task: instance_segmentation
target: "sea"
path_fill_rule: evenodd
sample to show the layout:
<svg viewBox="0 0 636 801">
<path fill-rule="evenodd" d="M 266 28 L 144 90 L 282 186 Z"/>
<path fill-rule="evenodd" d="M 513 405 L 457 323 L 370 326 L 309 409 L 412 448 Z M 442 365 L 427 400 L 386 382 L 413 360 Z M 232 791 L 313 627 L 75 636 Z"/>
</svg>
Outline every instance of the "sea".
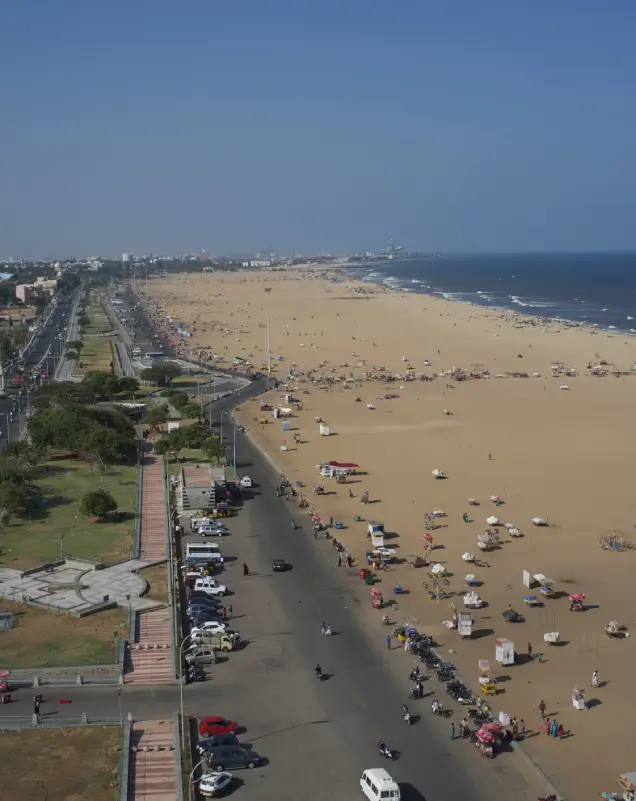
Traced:
<svg viewBox="0 0 636 801">
<path fill-rule="evenodd" d="M 381 284 L 398 291 L 427 294 L 476 305 L 565 321 L 572 324 L 636 334 L 636 253 L 559 253 L 555 254 L 417 256 L 373 261 L 364 265 L 347 268 L 346 274 L 367 282 Z"/>
</svg>

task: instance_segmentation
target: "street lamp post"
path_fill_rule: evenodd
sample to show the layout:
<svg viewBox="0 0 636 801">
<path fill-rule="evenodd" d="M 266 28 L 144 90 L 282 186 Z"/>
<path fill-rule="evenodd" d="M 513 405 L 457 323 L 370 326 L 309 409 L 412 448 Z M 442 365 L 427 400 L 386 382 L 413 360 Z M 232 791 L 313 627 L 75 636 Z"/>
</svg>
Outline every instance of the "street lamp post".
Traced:
<svg viewBox="0 0 636 801">
<path fill-rule="evenodd" d="M 123 727 L 123 719 L 122 702 L 121 698 L 122 694 L 122 688 L 118 688 L 116 691 L 118 696 L 119 708 L 120 726 Z"/>
<path fill-rule="evenodd" d="M 207 757 L 204 757 L 195 765 L 190 773 L 189 780 L 189 801 L 192 801 L 193 792 L 192 789 L 194 782 L 193 776 L 198 767 L 200 767 L 207 759 Z"/>
<path fill-rule="evenodd" d="M 183 673 L 183 649 L 185 644 L 190 640 L 192 635 L 188 634 L 181 643 L 179 655 L 180 657 L 179 666 L 180 674 L 180 704 L 181 726 L 181 741 L 182 753 L 185 749 L 185 737 L 184 720 L 183 697 L 183 686 L 185 677 Z"/>
</svg>

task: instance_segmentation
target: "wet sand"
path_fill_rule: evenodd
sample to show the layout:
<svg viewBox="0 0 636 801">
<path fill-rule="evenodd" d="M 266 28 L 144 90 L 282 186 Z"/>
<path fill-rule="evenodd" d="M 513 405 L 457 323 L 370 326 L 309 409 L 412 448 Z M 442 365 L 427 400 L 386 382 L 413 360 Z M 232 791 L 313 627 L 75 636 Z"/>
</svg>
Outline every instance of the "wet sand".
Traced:
<svg viewBox="0 0 636 801">
<path fill-rule="evenodd" d="M 235 357 L 250 360 L 258 370 L 267 362 L 267 318 L 271 319 L 271 351 L 275 377 L 287 383 L 304 408 L 293 415 L 290 433 L 268 413 L 262 426 L 257 403 L 245 403 L 237 417 L 292 481 L 300 481 L 320 515 L 344 523 L 337 536 L 360 561 L 364 560 L 366 523 L 354 521 L 354 515 L 383 521 L 399 556 L 423 552 L 424 514 L 443 510 L 430 558 L 452 573 L 447 600 L 429 600 L 421 583 L 432 584 L 425 571 L 401 564 L 380 575 L 386 598 L 399 604 L 388 609 L 395 620 L 410 619 L 436 638 L 477 690 L 478 659 L 488 659 L 502 691 L 492 705 L 536 729 L 540 699 L 573 735 L 558 742 L 543 735 L 528 737 L 525 749 L 572 799 L 616 789 L 614 781 L 620 772 L 636 770 L 631 750 L 630 660 L 634 658 L 634 639 L 608 640 L 602 627 L 612 619 L 636 627 L 631 588 L 636 552 L 608 553 L 598 546 L 600 536 L 614 530 L 635 542 L 631 475 L 634 459 L 633 411 L 636 406 L 636 376 L 594 378 L 586 367 L 606 361 L 610 370 L 629 371 L 636 360 L 636 340 L 622 335 L 577 329 L 420 295 L 395 292 L 348 280 L 337 281 L 324 270 L 186 275 L 148 281 L 148 294 L 192 335 L 183 342 L 183 354 L 206 352 L 227 368 Z M 451 617 L 450 603 L 463 612 L 464 575 L 472 571 L 484 585 L 476 589 L 488 606 L 474 612 L 474 637 L 463 641 L 441 624 Z M 531 593 L 522 585 L 522 570 L 550 575 L 560 596 L 537 609 L 525 609 L 523 597 Z M 404 376 L 410 363 L 416 376 L 438 374 L 456 367 L 491 377 L 457 382 L 445 376 L 429 381 L 363 380 L 376 366 Z M 501 528 L 502 545 L 483 555 L 475 545 L 491 514 L 518 526 L 524 537 L 511 540 Z M 353 477 L 347 486 L 319 477 L 315 465 L 330 460 L 356 462 L 367 475 Z M 500 668 L 494 661 L 495 637 L 512 638 L 519 656 L 517 665 Z M 585 686 L 591 709 L 576 712 L 570 701 L 573 685 Z M 570 613 L 568 593 L 585 592 L 589 607 L 584 613 Z M 306 374 L 317 376 L 353 376 L 349 384 L 314 385 Z M 510 604 L 526 618 L 523 624 L 506 624 L 501 614 Z M 460 559 L 466 550 L 486 560 L 489 567 L 471 568 Z M 577 376 L 551 376 L 552 363 L 578 370 Z M 543 633 L 559 631 L 562 645 L 545 647 Z M 326 420 L 332 436 L 320 437 L 316 417 Z M 328 495 L 315 497 L 310 488 L 324 482 Z M 528 642 L 545 660 L 526 659 Z M 596 668 L 603 687 L 591 690 L 591 675 Z M 269 403 L 280 405 L 282 389 L 268 394 Z M 409 592 L 394 599 L 392 588 L 397 582 Z M 534 516 L 548 519 L 547 528 L 532 526 Z M 505 503 L 497 509 L 487 499 L 498 494 Z M 287 380 L 291 365 L 306 375 Z M 359 497 L 365 489 L 373 503 L 363 507 Z M 369 594 L 360 581 L 361 599 L 370 606 Z M 434 468 L 445 471 L 446 480 L 433 479 Z M 376 616 L 379 633 L 381 613 L 367 609 L 364 616 Z M 503 377 L 524 371 L 530 378 Z M 478 499 L 480 506 L 468 506 L 468 497 Z"/>
</svg>

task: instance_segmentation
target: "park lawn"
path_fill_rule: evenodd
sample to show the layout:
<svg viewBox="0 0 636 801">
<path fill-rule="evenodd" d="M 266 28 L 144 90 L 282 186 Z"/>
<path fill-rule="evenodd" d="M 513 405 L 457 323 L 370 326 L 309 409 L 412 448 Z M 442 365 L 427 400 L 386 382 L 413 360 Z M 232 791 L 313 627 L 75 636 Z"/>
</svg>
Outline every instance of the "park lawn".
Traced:
<svg viewBox="0 0 636 801">
<path fill-rule="evenodd" d="M 0 784 L 2 801 L 35 801 L 39 799 L 53 801 L 112 801 L 116 797 L 114 787 L 119 783 L 121 758 L 122 730 L 119 726 L 102 727 L 78 727 L 31 731 L 3 731 L 0 735 Z M 46 715 L 46 704 L 42 710 Z"/>
<path fill-rule="evenodd" d="M 0 612 L 12 612 L 15 617 L 13 628 L 0 634 L 0 670 L 23 668 L 48 668 L 82 666 L 114 665 L 116 660 L 116 647 L 117 637 L 127 637 L 128 619 L 127 612 L 119 608 L 107 610 L 80 618 L 0 598 Z"/>
<path fill-rule="evenodd" d="M 139 574 L 140 578 L 144 579 L 148 584 L 148 590 L 144 597 L 153 600 L 167 604 L 169 600 L 168 595 L 168 568 L 166 564 L 162 564 L 140 569 Z"/>
<path fill-rule="evenodd" d="M 26 569 L 60 558 L 60 554 L 98 562 L 112 563 L 128 558 L 136 525 L 137 479 L 137 466 L 120 465 L 108 466 L 104 479 L 104 487 L 117 501 L 119 514 L 111 520 L 99 522 L 81 515 L 80 502 L 84 494 L 101 488 L 101 477 L 98 468 L 91 468 L 83 461 L 68 459 L 47 462 L 37 468 L 34 482 L 42 491 L 42 508 L 33 511 L 23 518 L 15 518 L 6 528 L 0 540 L 0 565 L 17 569 Z"/>
</svg>

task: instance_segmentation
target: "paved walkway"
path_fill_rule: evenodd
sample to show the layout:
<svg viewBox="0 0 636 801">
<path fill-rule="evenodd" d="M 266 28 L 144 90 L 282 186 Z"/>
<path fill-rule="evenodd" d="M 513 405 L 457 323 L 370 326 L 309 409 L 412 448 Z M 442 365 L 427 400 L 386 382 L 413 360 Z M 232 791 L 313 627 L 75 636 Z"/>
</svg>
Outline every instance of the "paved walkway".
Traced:
<svg viewBox="0 0 636 801">
<path fill-rule="evenodd" d="M 136 617 L 136 630 L 127 650 L 124 671 L 124 682 L 132 684 L 169 684 L 175 679 L 170 648 L 170 609 L 164 605 L 158 608 L 154 603 L 155 608 L 148 611 L 139 611 Z M 144 456 L 143 469 L 141 511 L 141 532 L 140 553 L 143 562 L 150 563 L 167 560 L 166 535 L 165 488 L 162 457 L 148 454 Z"/>
<path fill-rule="evenodd" d="M 128 801 L 176 801 L 178 797 L 177 792 L 177 773 L 176 766 L 174 726 L 172 720 L 142 720 L 134 723 L 132 729 L 128 795 Z"/>
</svg>

